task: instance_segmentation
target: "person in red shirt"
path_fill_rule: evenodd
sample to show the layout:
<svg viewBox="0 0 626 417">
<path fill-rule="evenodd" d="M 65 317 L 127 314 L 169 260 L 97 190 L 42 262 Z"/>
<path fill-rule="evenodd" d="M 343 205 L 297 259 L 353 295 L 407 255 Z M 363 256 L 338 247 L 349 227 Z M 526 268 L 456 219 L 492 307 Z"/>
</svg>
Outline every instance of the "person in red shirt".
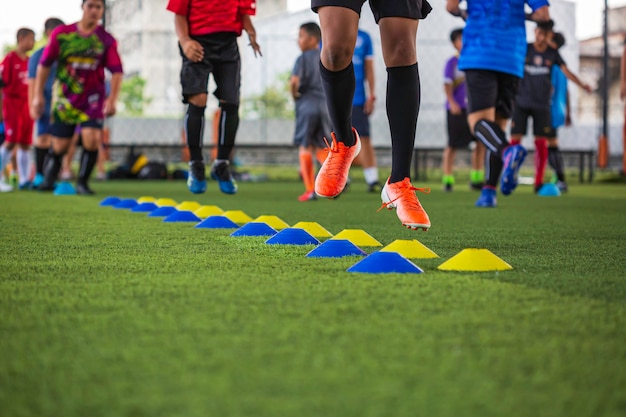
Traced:
<svg viewBox="0 0 626 417">
<path fill-rule="evenodd" d="M 0 150 L 0 172 L 3 172 L 10 160 L 14 149 L 17 144 L 17 164 L 20 190 L 29 188 L 29 182 L 30 154 L 29 149 L 32 142 L 33 122 L 29 113 L 28 88 L 28 59 L 27 52 L 33 49 L 35 36 L 33 30 L 26 28 L 20 28 L 17 33 L 17 48 L 6 55 L 0 66 L 0 87 L 2 91 L 1 112 L 5 127 L 6 138 Z M 0 192 L 11 191 L 12 188 L 0 174 Z"/>
<path fill-rule="evenodd" d="M 251 16 L 255 14 L 256 6 L 255 0 L 169 0 L 167 9 L 175 14 L 175 27 L 182 59 L 181 78 L 183 103 L 188 104 L 184 125 L 190 157 L 187 186 L 192 193 L 202 193 L 206 190 L 205 167 L 202 151 L 202 138 L 204 126 L 204 115 L 207 102 L 207 87 L 209 74 L 213 74 L 217 88 L 214 94 L 219 101 L 220 113 L 217 157 L 211 169 L 211 177 L 218 181 L 220 190 L 228 194 L 236 193 L 237 187 L 230 170 L 229 159 L 234 146 L 239 120 L 238 112 L 240 93 L 240 70 L 241 62 L 237 41 L 243 30 L 247 32 L 250 44 L 256 54 L 261 54 Z"/>
</svg>

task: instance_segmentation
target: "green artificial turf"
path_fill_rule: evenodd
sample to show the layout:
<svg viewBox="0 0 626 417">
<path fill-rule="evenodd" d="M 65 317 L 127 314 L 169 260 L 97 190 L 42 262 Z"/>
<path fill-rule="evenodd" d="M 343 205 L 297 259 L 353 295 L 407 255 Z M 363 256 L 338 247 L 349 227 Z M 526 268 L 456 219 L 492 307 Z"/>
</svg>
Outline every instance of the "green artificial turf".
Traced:
<svg viewBox="0 0 626 417">
<path fill-rule="evenodd" d="M 428 233 L 403 229 L 392 211 L 376 212 L 381 200 L 358 182 L 340 199 L 300 203 L 296 199 L 303 187 L 295 182 L 241 183 L 238 196 L 221 195 L 212 181 L 206 195 L 189 195 L 183 182 L 94 182 L 97 197 L 59 197 L 33 192 L 0 194 L 0 417 L 242 416 L 266 417 L 469 416 L 626 416 L 626 188 L 622 185 L 572 185 L 569 193 L 559 198 L 540 198 L 522 185 L 511 198 L 499 197 L 498 209 L 476 209 L 473 204 L 478 195 L 459 184 L 454 193 L 443 193 L 435 182 L 431 195 L 419 195 L 434 225 Z M 369 275 L 344 272 L 356 259 L 314 259 L 303 256 L 313 247 L 267 246 L 262 238 L 231 238 L 228 231 L 194 229 L 192 224 L 168 224 L 142 214 L 97 206 L 108 195 L 136 198 L 145 195 L 195 201 L 244 211 L 253 217 L 265 214 L 277 215 L 290 224 L 315 220 L 334 234 L 345 228 L 362 228 L 385 245 L 396 239 L 418 239 L 442 257 L 413 261 L 426 271 L 419 275 Z M 436 269 L 442 262 L 467 247 L 487 248 L 513 266 L 513 271 L 477 273 L 441 272 Z"/>
</svg>

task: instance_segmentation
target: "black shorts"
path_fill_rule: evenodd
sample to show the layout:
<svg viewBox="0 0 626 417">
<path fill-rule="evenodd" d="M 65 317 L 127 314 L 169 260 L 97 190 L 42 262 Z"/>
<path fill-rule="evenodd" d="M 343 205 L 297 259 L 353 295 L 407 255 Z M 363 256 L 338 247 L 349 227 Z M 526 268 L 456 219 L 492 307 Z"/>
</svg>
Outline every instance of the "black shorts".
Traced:
<svg viewBox="0 0 626 417">
<path fill-rule="evenodd" d="M 352 124 L 359 134 L 360 137 L 370 137 L 370 129 L 369 116 L 364 113 L 364 106 L 353 106 L 352 111 Z"/>
<path fill-rule="evenodd" d="M 240 96 L 241 62 L 237 41 L 237 33 L 217 33 L 191 37 L 201 44 L 204 50 L 204 59 L 200 62 L 191 62 L 184 54 L 179 43 L 179 49 L 182 59 L 182 66 L 180 76 L 184 104 L 188 102 L 189 96 L 208 92 L 208 77 L 212 73 L 217 87 L 214 94 L 218 100 L 230 104 L 238 105 Z"/>
<path fill-rule="evenodd" d="M 67 124 L 59 122 L 53 122 L 50 126 L 48 133 L 53 136 L 57 138 L 64 139 L 72 139 L 78 125 L 72 124 Z M 81 130 L 83 128 L 91 128 L 102 129 L 104 124 L 102 119 L 93 119 L 80 123 Z"/>
<path fill-rule="evenodd" d="M 474 112 L 494 107 L 498 116 L 508 119 L 512 116 L 514 102 L 520 79 L 510 74 L 494 71 L 469 69 L 465 71 L 468 106 L 467 110 L 470 114 Z"/>
<path fill-rule="evenodd" d="M 413 19 L 424 19 L 431 12 L 432 8 L 427 0 L 368 0 L 376 22 L 378 23 L 380 19 L 388 17 L 401 17 Z M 320 7 L 329 6 L 345 7 L 355 11 L 360 16 L 362 5 L 367 0 L 311 0 L 311 9 L 316 13 Z"/>
<path fill-rule="evenodd" d="M 515 106 L 515 107 L 511 124 L 511 135 L 524 135 L 527 133 L 528 123 L 528 118 L 532 116 L 533 122 L 533 135 L 539 137 L 556 137 L 556 129 L 552 128 L 551 113 L 551 109 L 548 107 L 541 109 L 534 109 Z"/>
<path fill-rule="evenodd" d="M 452 148 L 467 148 L 474 138 L 470 131 L 469 125 L 467 121 L 467 112 L 463 108 L 461 114 L 452 114 L 448 109 L 447 114 L 448 146 Z"/>
</svg>

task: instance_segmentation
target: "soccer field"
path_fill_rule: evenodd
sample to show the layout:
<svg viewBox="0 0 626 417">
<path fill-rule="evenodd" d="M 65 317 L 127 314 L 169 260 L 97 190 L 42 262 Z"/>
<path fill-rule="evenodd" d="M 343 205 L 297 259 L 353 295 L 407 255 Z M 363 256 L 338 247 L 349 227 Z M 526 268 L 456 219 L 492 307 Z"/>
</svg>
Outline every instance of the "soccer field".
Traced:
<svg viewBox="0 0 626 417">
<path fill-rule="evenodd" d="M 302 184 L 294 182 L 241 183 L 238 196 L 221 195 L 212 181 L 206 195 L 190 195 L 182 182 L 94 182 L 97 197 L 60 197 L 34 192 L 0 194 L 0 417 L 242 416 L 266 417 L 471 416 L 626 416 L 626 188 L 622 185 L 572 185 L 569 193 L 559 198 L 537 197 L 524 185 L 511 197 L 499 197 L 498 209 L 477 209 L 473 205 L 478 193 L 462 190 L 444 194 L 434 182 L 432 194 L 419 196 L 433 223 L 428 233 L 402 229 L 393 211 L 376 213 L 381 198 L 365 192 L 361 183 L 335 201 L 296 202 Z M 396 239 L 418 239 L 441 258 L 414 261 L 425 274 L 351 274 L 344 271 L 357 260 L 305 258 L 312 247 L 266 245 L 263 238 L 231 238 L 231 230 L 194 229 L 192 224 L 164 223 L 160 219 L 97 205 L 107 195 L 134 198 L 146 195 L 215 204 L 226 210 L 242 210 L 251 216 L 277 215 L 288 223 L 316 221 L 334 234 L 345 228 L 362 228 L 385 245 Z M 487 248 L 513 266 L 513 271 L 477 273 L 441 272 L 436 267 L 464 248 Z"/>
</svg>

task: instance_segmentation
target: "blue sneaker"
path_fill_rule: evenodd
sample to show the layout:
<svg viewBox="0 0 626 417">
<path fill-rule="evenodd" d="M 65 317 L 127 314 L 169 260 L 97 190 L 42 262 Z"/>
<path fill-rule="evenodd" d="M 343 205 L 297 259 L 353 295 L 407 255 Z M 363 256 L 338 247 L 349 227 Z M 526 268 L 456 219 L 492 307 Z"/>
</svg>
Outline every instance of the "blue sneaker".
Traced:
<svg viewBox="0 0 626 417">
<path fill-rule="evenodd" d="M 188 188 L 192 193 L 197 194 L 205 193 L 206 189 L 205 166 L 204 161 L 189 161 L 189 172 L 187 180 L 187 184 Z"/>
<path fill-rule="evenodd" d="M 228 161 L 222 161 L 224 162 L 214 163 L 211 172 L 211 178 L 218 181 L 219 187 L 221 192 L 227 194 L 234 194 L 238 191 L 238 187 L 231 173 L 229 163 Z"/>
<path fill-rule="evenodd" d="M 30 181 L 26 181 L 26 182 L 19 184 L 18 189 L 21 190 L 29 190 L 32 188 L 32 184 Z"/>
<path fill-rule="evenodd" d="M 503 152 L 503 163 L 504 163 L 501 180 L 501 191 L 503 195 L 510 195 L 514 190 L 517 187 L 519 170 L 527 154 L 526 149 L 520 145 L 511 145 Z"/>
<path fill-rule="evenodd" d="M 497 207 L 496 189 L 486 187 L 481 190 L 481 193 L 478 199 L 475 203 L 476 207 L 483 207 L 488 208 Z"/>
<path fill-rule="evenodd" d="M 34 189 L 38 189 L 41 184 L 42 184 L 44 180 L 44 176 L 42 174 L 38 173 L 37 173 L 34 178 L 31 184 L 31 188 Z"/>
</svg>

